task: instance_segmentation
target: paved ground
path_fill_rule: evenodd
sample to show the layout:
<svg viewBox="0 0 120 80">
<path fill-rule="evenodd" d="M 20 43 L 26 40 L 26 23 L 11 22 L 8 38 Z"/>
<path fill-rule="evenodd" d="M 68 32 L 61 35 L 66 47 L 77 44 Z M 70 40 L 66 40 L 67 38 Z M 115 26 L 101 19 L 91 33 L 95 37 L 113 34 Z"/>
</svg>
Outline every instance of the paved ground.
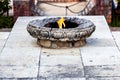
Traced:
<svg viewBox="0 0 120 80">
<path fill-rule="evenodd" d="M 19 17 L 13 28 L 11 32 L 6 33 L 0 33 L 0 79 L 7 80 L 18 80 L 16 79 L 25 80 L 120 80 L 120 32 L 113 32 L 111 33 L 106 22 L 104 17 L 102 16 L 89 16 L 91 17 L 85 16 L 80 16 L 93 21 L 96 26 L 96 30 L 91 37 L 87 39 L 87 44 L 83 47 L 79 48 L 63 49 L 48 49 L 39 47 L 36 43 L 36 39 L 32 38 L 28 33 L 26 30 L 26 27 L 29 21 L 36 19 L 45 18 L 43 17 Z"/>
</svg>

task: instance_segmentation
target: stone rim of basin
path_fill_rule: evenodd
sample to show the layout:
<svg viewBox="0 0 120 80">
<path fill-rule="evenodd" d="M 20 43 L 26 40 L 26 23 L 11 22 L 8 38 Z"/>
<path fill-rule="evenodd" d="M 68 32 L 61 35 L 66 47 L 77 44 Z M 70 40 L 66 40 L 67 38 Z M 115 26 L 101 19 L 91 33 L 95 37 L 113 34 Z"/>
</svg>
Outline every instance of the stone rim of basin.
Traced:
<svg viewBox="0 0 120 80">
<path fill-rule="evenodd" d="M 57 44 L 66 43 L 64 42 L 69 42 L 69 45 L 72 45 L 71 47 L 73 47 L 73 44 L 77 43 L 76 42 L 78 43 L 79 40 L 80 44 L 79 46 L 80 46 L 84 45 L 86 42 L 86 38 L 90 36 L 95 30 L 95 25 L 89 20 L 83 18 L 71 17 L 64 17 L 65 20 L 67 21 L 67 20 L 71 22 L 74 22 L 78 24 L 78 26 L 73 28 L 68 28 L 64 29 L 63 27 L 63 29 L 55 28 L 50 28 L 46 27 L 46 24 L 53 22 L 57 22 L 60 18 L 61 17 L 49 17 L 47 18 L 41 19 L 41 20 L 39 19 L 33 20 L 28 23 L 27 30 L 31 36 L 38 39 L 38 43 L 39 45 L 43 44 L 42 46 L 46 47 L 50 47 L 52 45 L 46 46 L 42 43 L 51 43 L 53 42 L 56 43 L 57 46 L 58 46 Z M 84 43 L 84 44 L 81 44 L 81 42 Z M 42 42 L 41 44 L 40 41 Z M 43 42 L 44 41 L 46 42 Z"/>
</svg>

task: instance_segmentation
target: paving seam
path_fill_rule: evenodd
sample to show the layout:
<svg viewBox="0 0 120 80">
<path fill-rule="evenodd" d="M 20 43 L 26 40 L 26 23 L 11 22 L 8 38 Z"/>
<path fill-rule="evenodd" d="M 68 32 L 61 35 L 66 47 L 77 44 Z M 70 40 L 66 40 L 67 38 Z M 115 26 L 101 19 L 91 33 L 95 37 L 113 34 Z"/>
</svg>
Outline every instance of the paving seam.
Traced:
<svg viewBox="0 0 120 80">
<path fill-rule="evenodd" d="M 80 58 L 82 63 L 84 74 L 84 76 L 82 76 L 86 79 L 84 80 L 88 80 L 87 79 L 85 75 L 85 67 L 83 61 L 82 54 L 81 53 L 81 49 L 79 49 L 80 54 Z"/>
<path fill-rule="evenodd" d="M 112 32 L 111 33 L 111 34 L 115 43 L 115 44 L 119 51 L 120 53 L 120 49 L 118 45 Z"/>
<path fill-rule="evenodd" d="M 40 51 L 39 58 L 38 67 L 37 80 L 40 80 L 39 73 L 40 75 L 40 69 L 41 57 L 42 52 L 42 48 L 41 46 Z"/>
<path fill-rule="evenodd" d="M 1 55 L 4 48 L 5 47 L 10 35 L 11 35 L 11 32 L 10 32 L 7 38 L 8 39 L 6 39 L 1 51 L 0 50 L 0 55 Z"/>
</svg>

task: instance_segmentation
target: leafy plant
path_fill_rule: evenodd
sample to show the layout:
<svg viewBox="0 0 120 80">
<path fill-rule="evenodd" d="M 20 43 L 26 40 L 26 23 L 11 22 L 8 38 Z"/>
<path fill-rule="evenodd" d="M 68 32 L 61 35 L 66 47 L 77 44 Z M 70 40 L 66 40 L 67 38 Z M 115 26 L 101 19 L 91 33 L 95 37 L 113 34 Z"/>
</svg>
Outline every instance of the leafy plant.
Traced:
<svg viewBox="0 0 120 80">
<path fill-rule="evenodd" d="M 13 17 L 0 16 L 0 28 L 12 28 L 14 23 L 13 18 Z"/>
<path fill-rule="evenodd" d="M 9 15 L 8 12 L 10 8 L 11 10 L 11 6 L 9 6 L 9 4 L 10 0 L 0 0 L 0 16 L 1 16 L 5 13 L 7 12 L 7 16 Z"/>
</svg>

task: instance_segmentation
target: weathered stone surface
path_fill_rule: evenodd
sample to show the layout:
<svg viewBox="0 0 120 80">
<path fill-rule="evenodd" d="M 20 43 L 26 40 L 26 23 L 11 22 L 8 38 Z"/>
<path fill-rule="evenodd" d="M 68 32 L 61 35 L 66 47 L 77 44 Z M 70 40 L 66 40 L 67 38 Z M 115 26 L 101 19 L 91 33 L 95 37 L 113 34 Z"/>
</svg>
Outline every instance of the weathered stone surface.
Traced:
<svg viewBox="0 0 120 80">
<path fill-rule="evenodd" d="M 75 47 L 79 47 L 80 45 L 80 41 L 76 41 L 78 42 L 75 42 L 74 46 L 75 44 Z"/>
<path fill-rule="evenodd" d="M 30 35 L 41 40 L 47 40 L 54 41 L 51 43 L 53 43 L 57 41 L 59 42 L 56 43 L 55 43 L 56 45 L 52 44 L 51 44 L 53 48 L 54 47 L 57 48 L 57 47 L 58 46 L 58 49 L 60 46 L 61 48 L 61 45 L 59 46 L 60 41 L 63 47 L 70 47 L 67 45 L 71 45 L 71 44 L 74 45 L 74 43 L 76 47 L 85 44 L 85 42 L 83 41 L 81 41 L 81 39 L 85 39 L 90 36 L 95 29 L 95 25 L 89 20 L 84 19 L 75 17 L 64 17 L 65 19 L 66 28 L 60 29 L 58 29 L 57 25 L 58 26 L 56 22 L 61 18 L 57 17 L 54 17 L 56 18 L 46 18 L 42 20 L 34 20 L 30 22 L 29 23 L 27 27 L 27 31 L 31 34 Z M 43 47 L 45 43 L 45 42 L 42 41 L 42 42 L 40 43 Z M 78 44 L 74 41 L 79 41 L 80 39 L 80 43 Z M 69 43 L 65 43 L 65 44 L 63 43 L 68 41 L 72 43 L 68 44 Z M 48 45 L 46 46 L 45 44 L 45 47 L 50 47 L 50 45 Z M 57 44 L 58 43 L 59 44 L 58 45 Z"/>
<path fill-rule="evenodd" d="M 42 40 L 38 39 L 37 42 L 37 44 L 43 47 L 50 48 L 55 48 L 53 49 L 58 48 L 62 48 L 73 47 L 77 47 L 84 46 L 86 44 L 86 40 L 82 40 L 74 41 L 65 41 L 67 42 L 63 41 L 56 41 L 44 40 L 40 39 Z"/>
<path fill-rule="evenodd" d="M 85 80 L 120 80 L 120 77 L 95 77 L 93 78 L 88 78 Z"/>
<path fill-rule="evenodd" d="M 80 52 L 78 48 L 68 49 L 49 49 L 43 48 L 41 52 L 42 52 L 41 55 L 41 60 L 40 67 L 39 71 L 40 71 L 39 75 L 40 79 L 53 80 L 59 80 L 59 77 L 62 80 L 62 79 L 64 80 L 68 80 L 70 79 L 75 80 L 79 80 L 79 79 L 80 78 L 83 78 L 84 76 L 84 71 L 82 61 L 80 57 L 81 57 Z M 81 79 L 80 80 L 81 80 L 83 79 Z"/>
<path fill-rule="evenodd" d="M 47 40 L 39 40 L 38 38 L 38 44 L 45 47 L 50 47 L 51 45 L 51 41 Z"/>
<path fill-rule="evenodd" d="M 102 77 L 114 77 L 118 76 L 119 78 L 120 74 L 119 75 L 120 70 L 119 67 L 120 69 L 120 65 L 116 64 L 118 65 L 104 65 L 90 66 L 85 66 L 84 70 L 85 68 L 85 76 L 90 78 L 91 77 L 99 77 L 97 76 Z M 98 79 L 97 78 L 97 80 L 98 80 Z M 101 80 L 101 79 L 100 78 L 100 80 Z M 104 79 L 103 78 L 103 80 L 104 80 Z M 114 79 L 113 78 L 113 80 L 114 80 Z M 115 78 L 115 80 L 116 80 L 116 79 Z"/>
<path fill-rule="evenodd" d="M 30 22 L 29 23 L 27 27 L 27 29 L 31 36 L 36 37 L 34 38 L 47 39 L 54 41 L 53 40 L 57 41 L 56 40 L 60 41 L 64 39 L 65 38 L 67 39 L 64 41 L 69 41 L 78 40 L 83 37 L 89 37 L 94 30 L 95 30 L 95 26 L 91 21 L 84 19 L 82 19 L 74 17 L 73 18 L 71 17 L 64 17 L 66 21 L 67 21 L 78 24 L 79 25 L 75 27 L 74 25 L 73 28 L 70 28 L 70 27 L 66 29 L 51 28 L 48 23 L 57 22 L 57 20 L 61 19 L 58 17 L 54 18 L 46 18 L 42 20 L 34 20 Z"/>
<path fill-rule="evenodd" d="M 120 35 L 120 32 L 118 31 L 119 32 L 115 31 L 117 32 L 112 32 L 112 33 L 114 37 L 115 41 L 117 44 L 120 50 L 120 36 L 117 35 Z"/>
<path fill-rule="evenodd" d="M 0 40 L 4 40 L 7 39 L 10 33 L 11 32 L 0 32 Z"/>
<path fill-rule="evenodd" d="M 7 80 L 5 78 L 25 78 L 36 77 L 37 75 L 38 70 L 36 69 L 39 67 L 33 66 L 26 67 L 24 66 L 16 66 L 12 65 L 14 66 L 0 66 L 0 78 L 4 78 L 3 79 L 0 79 L 1 80 Z M 21 80 L 25 80 L 27 79 L 19 79 Z M 10 80 L 15 80 L 13 79 L 7 79 Z M 16 79 L 18 80 L 20 80 L 18 79 Z M 29 78 L 29 80 L 30 80 L 30 79 Z"/>
<path fill-rule="evenodd" d="M 102 46 L 98 47 L 97 46 L 95 47 L 84 47 L 80 48 L 81 52 L 84 65 L 86 66 L 101 65 L 110 65 L 119 64 L 120 60 L 120 53 L 117 47 L 100 47 Z"/>
</svg>

